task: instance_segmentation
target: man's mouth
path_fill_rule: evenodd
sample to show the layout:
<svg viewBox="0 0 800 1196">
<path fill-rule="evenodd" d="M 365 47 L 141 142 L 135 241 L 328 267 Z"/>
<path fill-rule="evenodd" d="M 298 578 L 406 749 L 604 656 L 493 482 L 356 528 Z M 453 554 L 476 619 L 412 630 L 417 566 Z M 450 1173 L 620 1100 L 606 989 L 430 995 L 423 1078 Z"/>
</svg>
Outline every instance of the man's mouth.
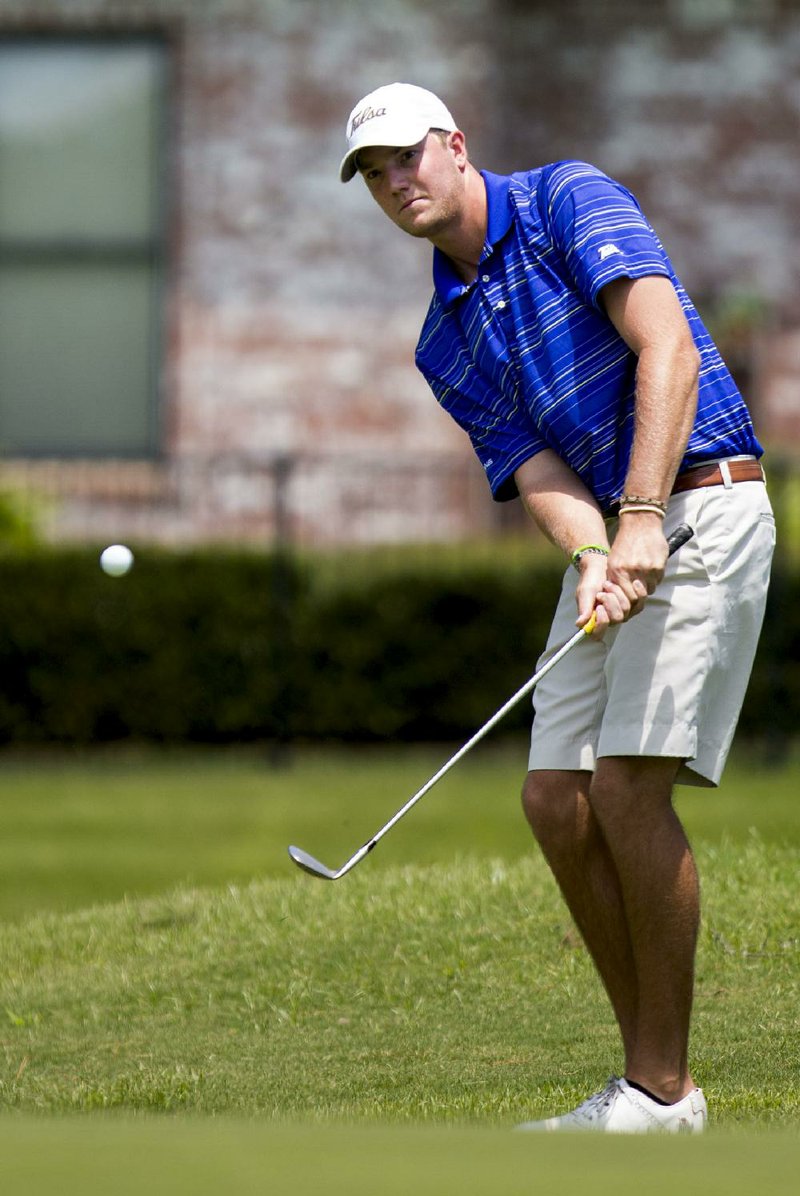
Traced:
<svg viewBox="0 0 800 1196">
<path fill-rule="evenodd" d="M 422 196 L 417 196 L 410 199 L 403 204 L 400 209 L 400 212 L 403 212 L 410 208 L 414 203 L 423 198 Z"/>
</svg>

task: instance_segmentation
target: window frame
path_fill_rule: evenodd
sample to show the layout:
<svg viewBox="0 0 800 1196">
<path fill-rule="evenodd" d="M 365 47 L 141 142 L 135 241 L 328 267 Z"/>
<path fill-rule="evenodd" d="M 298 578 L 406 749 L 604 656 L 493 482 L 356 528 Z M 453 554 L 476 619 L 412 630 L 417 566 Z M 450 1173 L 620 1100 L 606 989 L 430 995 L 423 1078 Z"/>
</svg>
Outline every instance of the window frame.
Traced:
<svg viewBox="0 0 800 1196">
<path fill-rule="evenodd" d="M 175 36 L 163 28 L 96 30 L 82 30 L 42 27 L 35 30 L 7 28 L 0 24 L 0 49 L 10 46 L 143 46 L 155 50 L 157 67 L 157 113 L 153 151 L 155 184 L 153 228 L 149 237 L 98 237 L 7 238 L 0 228 L 0 271 L 7 265 L 15 267 L 51 265 L 58 268 L 102 263 L 111 265 L 136 263 L 151 268 L 152 276 L 147 335 L 148 351 L 147 371 L 148 383 L 145 405 L 145 444 L 143 450 L 109 446 L 84 449 L 76 446 L 22 447 L 6 454 L 0 445 L 0 454 L 8 460 L 158 460 L 164 455 L 166 353 L 169 340 L 167 318 L 170 269 L 170 229 L 172 190 L 171 145 L 174 102 Z"/>
</svg>

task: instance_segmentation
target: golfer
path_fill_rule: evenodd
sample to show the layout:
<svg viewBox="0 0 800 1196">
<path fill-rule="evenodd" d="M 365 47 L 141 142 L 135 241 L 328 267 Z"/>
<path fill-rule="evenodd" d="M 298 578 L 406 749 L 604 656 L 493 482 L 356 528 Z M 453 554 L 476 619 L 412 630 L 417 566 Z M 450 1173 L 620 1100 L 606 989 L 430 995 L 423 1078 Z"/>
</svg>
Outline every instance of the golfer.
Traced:
<svg viewBox="0 0 800 1196">
<path fill-rule="evenodd" d="M 699 916 L 699 885 L 692 852 L 671 801 L 675 783 L 715 787 L 720 780 L 750 673 L 764 609 L 775 530 L 753 427 L 743 399 L 633 195 L 589 163 L 564 161 L 505 177 L 478 170 L 469 161 L 464 134 L 438 96 L 413 85 L 393 82 L 359 100 L 348 119 L 341 181 L 360 174 L 375 201 L 398 228 L 433 245 L 434 294 L 418 342 L 416 362 L 440 403 L 468 434 L 496 501 L 520 497 L 538 527 L 564 554 L 567 572 L 546 651 L 563 642 L 596 611 L 596 630 L 538 687 L 523 808 L 606 988 L 622 1037 L 625 1073 L 576 1108 L 523 1129 L 589 1129 L 607 1132 L 702 1131 L 707 1105 L 689 1070 L 688 1046 Z M 689 523 L 695 536 L 669 559 L 665 537 L 680 523 Z"/>
</svg>

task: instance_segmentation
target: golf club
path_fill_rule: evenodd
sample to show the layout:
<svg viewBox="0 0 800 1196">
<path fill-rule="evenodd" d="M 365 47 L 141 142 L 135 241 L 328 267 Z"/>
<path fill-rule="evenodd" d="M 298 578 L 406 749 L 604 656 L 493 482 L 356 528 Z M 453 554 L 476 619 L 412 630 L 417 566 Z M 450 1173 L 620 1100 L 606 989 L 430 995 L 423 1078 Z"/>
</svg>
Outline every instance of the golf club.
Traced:
<svg viewBox="0 0 800 1196">
<path fill-rule="evenodd" d="M 340 879 L 357 865 L 410 809 L 510 711 L 577 644 L 587 637 L 595 627 L 595 617 L 594 613 L 585 626 L 578 631 L 546 661 L 544 665 L 519 688 L 495 713 L 394 815 L 385 825 L 336 871 L 330 869 L 301 848 L 290 846 L 287 851 L 297 866 L 313 876 L 332 881 Z M 668 540 L 669 556 L 676 551 L 694 535 L 693 529 L 684 523 L 677 527 Z"/>
</svg>

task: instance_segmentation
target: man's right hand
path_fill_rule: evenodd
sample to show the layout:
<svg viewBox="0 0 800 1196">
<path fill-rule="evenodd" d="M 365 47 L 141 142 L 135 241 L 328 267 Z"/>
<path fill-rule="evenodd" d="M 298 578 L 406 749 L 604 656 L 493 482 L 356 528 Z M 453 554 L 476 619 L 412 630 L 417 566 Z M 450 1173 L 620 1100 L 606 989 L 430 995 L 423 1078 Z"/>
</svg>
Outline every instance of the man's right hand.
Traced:
<svg viewBox="0 0 800 1196">
<path fill-rule="evenodd" d="M 624 622 L 642 611 L 648 592 L 645 584 L 638 578 L 621 582 L 613 581 L 609 575 L 609 559 L 593 552 L 582 557 L 579 564 L 580 578 L 576 591 L 578 611 L 577 626 L 582 627 L 587 624 L 593 612 L 596 616 L 596 625 L 591 634 L 594 639 L 601 639 L 609 627 Z"/>
</svg>

